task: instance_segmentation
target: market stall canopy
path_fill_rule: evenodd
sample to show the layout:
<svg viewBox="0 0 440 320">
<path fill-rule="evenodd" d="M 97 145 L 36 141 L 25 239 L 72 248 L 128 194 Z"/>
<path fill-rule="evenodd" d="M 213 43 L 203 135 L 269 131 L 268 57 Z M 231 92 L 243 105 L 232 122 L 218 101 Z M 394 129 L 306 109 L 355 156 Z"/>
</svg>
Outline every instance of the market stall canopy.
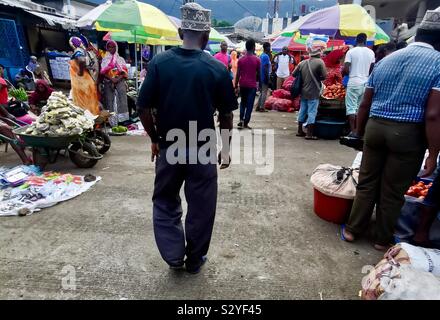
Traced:
<svg viewBox="0 0 440 320">
<path fill-rule="evenodd" d="M 95 27 L 97 31 L 130 31 L 136 34 L 144 34 L 148 36 L 157 38 L 164 37 L 175 37 L 177 34 L 177 29 L 172 21 L 168 17 L 168 16 L 159 9 L 151 5 L 133 0 L 117 0 L 114 2 L 109 1 L 95 8 L 78 20 L 77 27 L 82 28 L 91 28 Z"/>
<path fill-rule="evenodd" d="M 63 25 L 61 26 L 69 28 L 74 28 L 76 24 L 76 20 L 49 14 L 28 10 L 24 10 L 29 13 L 45 20 L 49 25 L 54 26 L 57 24 Z"/>
<path fill-rule="evenodd" d="M 324 34 L 329 36 L 329 37 L 351 41 L 360 33 L 364 33 L 368 35 L 369 40 L 374 40 L 375 44 L 382 44 L 390 41 L 390 37 L 376 24 L 374 20 L 363 7 L 355 4 L 348 4 L 346 5 L 338 5 L 313 12 L 296 21 L 283 30 L 282 36 L 292 37 L 298 31 L 303 35 L 308 35 L 312 33 L 317 34 Z"/>
<path fill-rule="evenodd" d="M 271 46 L 273 51 L 278 52 L 282 51 L 282 47 L 287 47 L 291 51 L 299 51 L 303 52 L 307 51 L 306 44 L 307 37 L 295 38 L 297 37 L 288 37 L 280 36 L 273 42 Z M 345 41 L 340 39 L 330 39 L 327 44 L 327 48 L 332 49 L 338 49 L 345 46 Z"/>
<path fill-rule="evenodd" d="M 121 31 L 119 32 L 108 32 L 103 38 L 104 41 L 113 40 L 119 42 L 124 42 L 141 44 L 152 45 L 176 46 L 183 44 L 181 40 L 177 38 L 173 38 L 161 37 L 160 38 L 152 37 L 146 34 L 138 34 L 134 35 L 131 31 Z"/>
</svg>

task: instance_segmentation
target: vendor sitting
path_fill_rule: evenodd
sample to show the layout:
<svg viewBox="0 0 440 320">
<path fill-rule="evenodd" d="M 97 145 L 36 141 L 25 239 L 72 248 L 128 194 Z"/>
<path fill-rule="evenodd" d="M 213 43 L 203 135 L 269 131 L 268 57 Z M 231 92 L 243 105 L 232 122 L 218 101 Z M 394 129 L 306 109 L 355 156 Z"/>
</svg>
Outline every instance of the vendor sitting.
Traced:
<svg viewBox="0 0 440 320">
<path fill-rule="evenodd" d="M 7 124 L 8 120 L 10 120 L 14 121 L 15 117 L 8 113 L 4 107 L 4 106 L 0 105 L 0 141 L 2 135 L 10 139 L 14 140 L 17 138 L 13 132 L 11 127 Z M 31 165 L 33 160 L 29 158 L 26 154 L 24 148 L 19 146 L 14 143 L 10 143 L 11 146 L 15 151 L 20 158 L 24 165 Z M 5 118 L 2 120 L 1 116 Z"/>
<path fill-rule="evenodd" d="M 20 121 L 27 124 L 31 124 L 35 121 L 37 117 L 31 112 L 29 111 L 29 107 L 23 102 L 19 101 L 14 98 L 12 98 L 5 107 L 6 111 Z"/>
<path fill-rule="evenodd" d="M 16 87 L 21 88 L 22 88 L 27 91 L 31 91 L 34 90 L 35 86 L 35 85 L 32 78 L 30 77 L 29 76 L 28 72 L 24 69 L 20 69 L 20 70 L 15 76 L 15 81 Z"/>
<path fill-rule="evenodd" d="M 37 80 L 36 85 L 36 89 L 29 97 L 29 104 L 32 112 L 38 115 L 41 113 L 41 108 L 46 104 L 48 99 L 52 93 L 54 91 L 53 90 L 45 80 Z"/>
</svg>

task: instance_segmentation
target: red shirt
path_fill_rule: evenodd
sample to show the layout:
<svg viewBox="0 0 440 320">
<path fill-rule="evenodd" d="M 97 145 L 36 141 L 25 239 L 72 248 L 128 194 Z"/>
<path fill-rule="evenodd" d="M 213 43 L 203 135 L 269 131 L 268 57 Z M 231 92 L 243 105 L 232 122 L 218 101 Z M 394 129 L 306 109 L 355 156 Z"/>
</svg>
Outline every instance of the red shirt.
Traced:
<svg viewBox="0 0 440 320">
<path fill-rule="evenodd" d="M 240 77 L 239 82 L 240 87 L 249 88 L 257 88 L 257 73 L 260 69 L 261 64 L 260 59 L 255 55 L 251 54 L 247 54 L 238 60 L 238 68 L 240 73 Z"/>
<path fill-rule="evenodd" d="M 2 78 L 0 76 L 0 83 L 1 87 L 0 92 L 0 105 L 4 105 L 8 103 L 8 92 L 7 85 L 6 81 Z"/>
<path fill-rule="evenodd" d="M 222 63 L 228 68 L 229 64 L 229 55 L 227 53 L 219 52 L 213 56 L 213 57 Z"/>
</svg>

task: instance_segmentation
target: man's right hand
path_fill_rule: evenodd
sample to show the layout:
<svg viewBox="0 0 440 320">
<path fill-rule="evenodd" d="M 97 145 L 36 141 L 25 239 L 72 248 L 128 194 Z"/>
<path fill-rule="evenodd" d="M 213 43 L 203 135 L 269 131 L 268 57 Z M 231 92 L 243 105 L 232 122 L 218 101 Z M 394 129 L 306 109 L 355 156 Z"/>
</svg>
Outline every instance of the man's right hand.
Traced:
<svg viewBox="0 0 440 320">
<path fill-rule="evenodd" d="M 157 143 L 152 143 L 151 146 L 151 150 L 152 154 L 151 157 L 151 161 L 153 162 L 159 157 L 159 153 L 160 149 L 159 148 L 159 144 Z"/>
<path fill-rule="evenodd" d="M 235 89 L 235 94 L 238 98 L 240 91 L 240 90 L 239 86 L 236 86 Z"/>
</svg>

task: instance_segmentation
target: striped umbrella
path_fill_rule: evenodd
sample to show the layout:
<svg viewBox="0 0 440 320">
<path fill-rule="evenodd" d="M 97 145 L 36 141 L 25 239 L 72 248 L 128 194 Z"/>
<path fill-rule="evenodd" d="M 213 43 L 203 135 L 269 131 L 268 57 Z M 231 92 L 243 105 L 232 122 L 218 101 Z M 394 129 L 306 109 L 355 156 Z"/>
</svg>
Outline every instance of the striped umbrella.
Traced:
<svg viewBox="0 0 440 320">
<path fill-rule="evenodd" d="M 77 27 L 82 28 L 91 28 L 95 27 L 97 31 L 130 31 L 134 34 L 138 34 L 153 38 L 168 37 L 176 37 L 177 30 L 174 24 L 168 17 L 168 16 L 159 9 L 151 5 L 133 0 L 117 0 L 114 2 L 109 1 L 95 8 L 78 20 Z"/>
<path fill-rule="evenodd" d="M 374 20 L 363 7 L 355 4 L 349 4 L 347 5 L 338 5 L 327 8 L 311 13 L 296 21 L 282 31 L 282 36 L 291 37 L 298 31 L 303 35 L 308 35 L 312 33 L 317 34 L 324 34 L 330 37 L 338 39 L 343 39 L 347 42 L 352 42 L 359 33 L 365 33 L 370 41 L 374 41 L 375 44 L 382 44 L 390 41 L 390 37 L 376 24 Z"/>
</svg>

